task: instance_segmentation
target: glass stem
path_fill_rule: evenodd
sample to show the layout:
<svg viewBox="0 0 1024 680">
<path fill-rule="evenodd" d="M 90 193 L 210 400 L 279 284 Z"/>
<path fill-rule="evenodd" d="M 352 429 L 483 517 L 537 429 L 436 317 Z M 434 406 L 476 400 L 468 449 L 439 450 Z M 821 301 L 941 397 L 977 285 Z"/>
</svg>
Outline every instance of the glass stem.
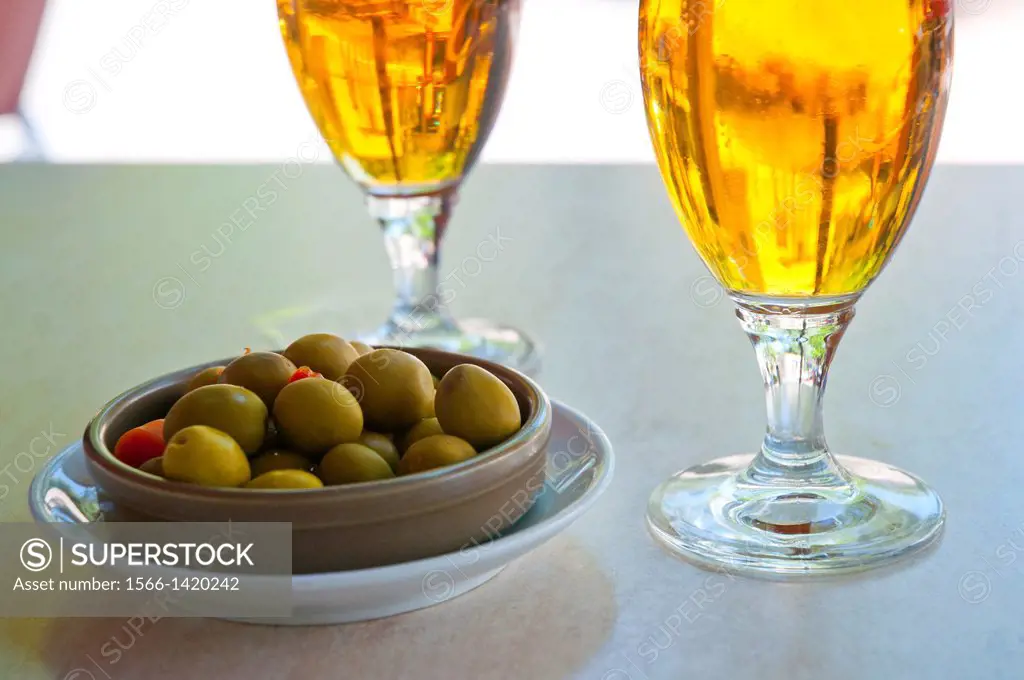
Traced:
<svg viewBox="0 0 1024 680">
<path fill-rule="evenodd" d="M 789 308 L 737 299 L 737 315 L 755 350 L 764 382 L 767 413 L 767 429 L 761 448 L 745 474 L 745 482 L 761 486 L 792 486 L 795 482 L 804 487 L 848 487 L 850 479 L 829 452 L 824 433 L 822 407 L 828 370 L 839 343 L 854 314 L 854 298 L 812 307 Z"/>
<path fill-rule="evenodd" d="M 371 216 L 378 220 L 383 232 L 386 249 L 392 267 L 396 298 L 387 324 L 394 335 L 454 327 L 454 323 L 445 305 L 438 295 L 438 267 L 439 249 L 457 194 L 457 189 L 453 187 L 437 193 L 409 197 L 367 196 L 367 206 Z"/>
</svg>

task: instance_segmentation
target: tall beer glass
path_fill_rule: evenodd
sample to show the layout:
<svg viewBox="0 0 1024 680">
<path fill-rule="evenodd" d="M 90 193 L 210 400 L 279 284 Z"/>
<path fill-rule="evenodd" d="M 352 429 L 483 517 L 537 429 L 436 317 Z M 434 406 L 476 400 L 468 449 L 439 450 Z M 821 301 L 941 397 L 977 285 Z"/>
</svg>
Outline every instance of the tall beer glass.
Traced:
<svg viewBox="0 0 1024 680">
<path fill-rule="evenodd" d="M 881 463 L 832 455 L 825 441 L 821 408 L 828 367 L 861 295 L 888 262 L 915 212 L 935 158 L 951 77 L 953 20 L 947 0 L 640 0 L 639 51 L 648 125 L 664 181 L 682 224 L 705 264 L 735 303 L 740 324 L 753 343 L 764 381 L 769 425 L 757 454 L 729 456 L 685 470 L 663 483 L 650 498 L 647 517 L 651 533 L 669 549 L 699 563 L 772 576 L 843 572 L 882 564 L 930 543 L 940 532 L 945 512 L 938 496 L 915 476 Z"/>
<path fill-rule="evenodd" d="M 394 274 L 396 300 L 390 317 L 381 329 L 362 339 L 375 344 L 434 347 L 484 357 L 524 370 L 534 368 L 538 358 L 536 346 L 519 331 L 480 320 L 457 323 L 446 309 L 459 287 L 441 285 L 438 274 L 438 251 L 460 184 L 476 162 L 500 110 L 510 69 L 520 13 L 520 0 L 277 0 L 281 30 L 295 77 L 310 112 L 341 167 L 364 190 L 370 214 L 380 223 Z M 494 244 L 483 244 L 482 253 L 495 252 Z"/>
</svg>

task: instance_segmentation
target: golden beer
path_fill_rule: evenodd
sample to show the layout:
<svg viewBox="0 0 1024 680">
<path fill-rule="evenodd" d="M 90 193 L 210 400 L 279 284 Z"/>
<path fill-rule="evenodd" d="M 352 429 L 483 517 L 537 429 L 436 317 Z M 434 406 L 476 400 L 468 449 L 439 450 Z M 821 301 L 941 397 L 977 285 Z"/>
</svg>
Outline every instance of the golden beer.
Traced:
<svg viewBox="0 0 1024 680">
<path fill-rule="evenodd" d="M 363 191 L 367 210 L 382 232 L 395 286 L 394 305 L 385 323 L 373 331 L 355 336 L 369 345 L 434 348 L 485 358 L 528 372 L 535 370 L 540 354 L 538 346 L 519 330 L 482 319 L 459 323 L 447 309 L 448 292 L 438 274 L 439 251 L 462 182 L 480 155 L 499 113 L 510 72 L 520 16 L 520 0 L 277 0 L 279 23 L 291 67 L 311 115 L 339 163 Z M 323 321 L 318 321 L 315 330 L 325 330 Z"/>
<path fill-rule="evenodd" d="M 859 292 L 878 274 L 903 234 L 923 190 L 939 138 L 950 76 L 952 18 L 947 0 L 642 0 L 640 11 L 640 57 L 648 123 L 662 175 L 679 216 L 704 261 L 727 289 L 743 293 L 784 297 L 837 296 Z"/>
<path fill-rule="evenodd" d="M 503 98 L 519 16 L 519 0 L 277 0 L 281 28 L 295 77 L 320 131 L 345 170 L 373 194 L 406 195 L 435 190 L 457 182 L 474 163 L 489 134 Z"/>
</svg>

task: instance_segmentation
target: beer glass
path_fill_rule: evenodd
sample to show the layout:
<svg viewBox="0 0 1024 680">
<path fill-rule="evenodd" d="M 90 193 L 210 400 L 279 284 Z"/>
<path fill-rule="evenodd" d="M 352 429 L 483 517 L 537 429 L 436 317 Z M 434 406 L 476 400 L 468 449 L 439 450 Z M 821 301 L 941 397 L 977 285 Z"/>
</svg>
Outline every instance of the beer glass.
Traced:
<svg viewBox="0 0 1024 680">
<path fill-rule="evenodd" d="M 535 370 L 539 356 L 537 346 L 519 330 L 481 320 L 456 322 L 447 307 L 461 288 L 438 278 L 438 252 L 461 182 L 476 162 L 494 124 L 502 102 L 511 66 L 520 13 L 519 0 L 277 0 L 281 31 L 296 80 L 314 120 L 341 167 L 363 189 L 370 215 L 380 223 L 393 272 L 396 298 L 390 317 L 379 330 L 359 338 L 372 344 L 433 347 L 490 359 L 526 371 Z M 496 257 L 497 244 L 481 244 L 481 260 Z"/>
<path fill-rule="evenodd" d="M 888 262 L 914 214 L 934 162 L 951 79 L 953 18 L 946 0 L 817 0 L 640 0 L 639 53 L 648 126 L 663 179 L 678 216 L 701 258 L 736 306 L 739 322 L 753 344 L 764 381 L 768 425 L 757 454 L 728 456 L 680 472 L 659 486 L 648 501 L 647 522 L 652 535 L 670 550 L 697 563 L 770 577 L 836 573 L 881 565 L 927 545 L 939 535 L 945 514 L 938 495 L 915 476 L 880 462 L 832 455 L 823 432 L 822 403 L 828 368 L 862 294 Z"/>
</svg>

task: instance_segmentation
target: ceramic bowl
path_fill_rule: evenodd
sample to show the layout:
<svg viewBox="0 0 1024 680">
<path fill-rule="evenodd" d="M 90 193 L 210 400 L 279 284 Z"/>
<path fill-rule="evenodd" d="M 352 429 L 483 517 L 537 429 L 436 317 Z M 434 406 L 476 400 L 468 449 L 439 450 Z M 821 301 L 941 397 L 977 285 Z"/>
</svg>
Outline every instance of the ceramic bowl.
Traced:
<svg viewBox="0 0 1024 680">
<path fill-rule="evenodd" d="M 535 382 L 513 370 L 488 361 L 431 349 L 407 349 L 438 375 L 463 362 L 481 366 L 502 380 L 517 397 L 525 425 L 512 438 L 464 463 L 389 480 L 307 490 L 267 490 L 201 487 L 152 477 L 118 461 L 112 454 L 116 441 L 127 430 L 165 415 L 195 373 L 209 366 L 226 365 L 230 359 L 195 366 L 159 377 L 125 392 L 106 405 L 88 426 L 82 441 L 88 469 L 100 488 L 119 510 L 119 516 L 136 521 L 241 522 L 290 522 L 293 526 L 293 573 L 300 574 L 377 567 L 440 555 L 499 535 L 529 510 L 544 484 L 552 415 L 550 401 Z"/>
<path fill-rule="evenodd" d="M 529 512 L 495 540 L 442 555 L 376 568 L 315 573 L 291 576 L 293 613 L 288 617 L 238 619 L 248 623 L 264 623 L 275 626 L 329 624 L 363 621 L 430 607 L 461 596 L 493 578 L 511 562 L 518 559 L 561 532 L 589 510 L 611 482 L 615 464 L 612 446 L 598 425 L 570 407 L 552 400 L 551 438 L 548 448 L 548 477 L 545 487 Z M 97 522 L 121 521 L 120 512 L 105 499 L 88 470 L 80 441 L 46 461 L 30 486 L 28 504 L 33 517 L 62 534 L 64 528 Z"/>
</svg>

